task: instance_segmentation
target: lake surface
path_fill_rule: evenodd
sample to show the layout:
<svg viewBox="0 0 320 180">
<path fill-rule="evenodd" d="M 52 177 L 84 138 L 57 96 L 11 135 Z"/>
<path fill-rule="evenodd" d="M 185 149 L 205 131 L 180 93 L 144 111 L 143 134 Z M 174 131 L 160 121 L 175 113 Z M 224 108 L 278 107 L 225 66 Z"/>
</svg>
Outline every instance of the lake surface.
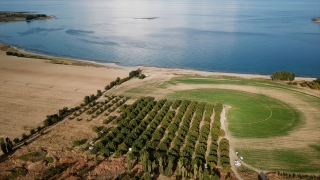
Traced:
<svg viewBox="0 0 320 180">
<path fill-rule="evenodd" d="M 67 0 L 0 0 L 0 11 L 26 11 L 53 15 L 57 18 L 53 20 L 26 22 L 13 22 L 0 24 L 0 42 L 16 46 L 29 51 L 44 54 L 88 60 L 99 62 L 114 62 L 120 65 L 130 66 L 139 65 L 192 69 L 212 71 L 262 74 L 270 74 L 275 71 L 284 70 L 294 72 L 299 76 L 320 77 L 320 24 L 312 23 L 311 18 L 320 16 L 320 0 L 314 0 L 211 0 L 174 0 Z M 153 20 L 143 19 L 151 17 L 159 17 Z"/>
</svg>

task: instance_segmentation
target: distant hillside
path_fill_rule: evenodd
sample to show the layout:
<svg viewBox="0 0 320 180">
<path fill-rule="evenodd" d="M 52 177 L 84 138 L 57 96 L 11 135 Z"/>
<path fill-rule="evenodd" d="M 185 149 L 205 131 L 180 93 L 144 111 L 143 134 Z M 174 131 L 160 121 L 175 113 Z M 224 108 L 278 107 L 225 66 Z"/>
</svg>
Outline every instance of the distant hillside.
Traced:
<svg viewBox="0 0 320 180">
<path fill-rule="evenodd" d="M 39 20 L 50 19 L 53 17 L 43 14 L 36 14 L 25 12 L 8 12 L 0 11 L 0 22 L 20 21 L 24 21 Z"/>
</svg>

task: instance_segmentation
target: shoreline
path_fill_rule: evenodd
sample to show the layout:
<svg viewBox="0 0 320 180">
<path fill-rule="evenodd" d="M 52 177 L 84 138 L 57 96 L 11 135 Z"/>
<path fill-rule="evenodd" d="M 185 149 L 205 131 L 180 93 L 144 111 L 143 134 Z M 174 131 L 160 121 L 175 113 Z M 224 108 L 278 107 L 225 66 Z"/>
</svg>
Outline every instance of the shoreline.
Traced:
<svg viewBox="0 0 320 180">
<path fill-rule="evenodd" d="M 0 11 L 0 23 L 13 22 L 25 21 L 28 22 L 35 20 L 40 20 L 55 19 L 55 16 L 44 14 L 40 14 L 33 12 L 28 12 L 10 11 Z"/>
<path fill-rule="evenodd" d="M 49 55 L 38 53 L 30 52 L 26 50 L 13 46 L 5 44 L 0 44 L 0 45 L 7 46 L 9 46 L 13 48 L 19 52 L 31 55 L 41 56 L 44 57 L 54 59 L 65 61 L 78 62 L 82 62 L 89 65 L 97 65 L 103 67 L 114 69 L 134 70 L 139 68 L 143 70 L 169 71 L 174 74 L 187 75 L 213 76 L 220 76 L 235 77 L 249 79 L 262 79 L 271 80 L 270 75 L 259 74 L 245 73 L 226 72 L 210 71 L 200 70 L 194 69 L 172 68 L 168 67 L 148 66 L 141 65 L 137 66 L 130 66 L 120 65 L 116 63 L 105 63 L 97 62 L 93 60 L 89 60 L 73 58 L 55 56 L 53 55 Z M 295 76 L 295 81 L 312 81 L 316 79 L 316 77 L 309 77 L 297 76 L 296 78 Z M 73 65 L 75 64 L 71 64 L 69 65 Z"/>
</svg>

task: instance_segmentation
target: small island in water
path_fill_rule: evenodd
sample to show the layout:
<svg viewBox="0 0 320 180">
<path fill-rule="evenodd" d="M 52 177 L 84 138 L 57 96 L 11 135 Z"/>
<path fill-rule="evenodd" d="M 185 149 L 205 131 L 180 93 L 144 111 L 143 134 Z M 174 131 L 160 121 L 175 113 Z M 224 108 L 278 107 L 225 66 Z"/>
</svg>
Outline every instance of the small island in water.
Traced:
<svg viewBox="0 0 320 180">
<path fill-rule="evenodd" d="M 25 21 L 40 20 L 51 19 L 54 17 L 44 14 L 37 14 L 26 12 L 14 12 L 0 11 L 0 22 L 4 22 L 19 21 Z"/>
<path fill-rule="evenodd" d="M 316 18 L 312 18 L 312 22 L 313 21 L 317 23 L 320 23 L 320 17 Z"/>
<path fill-rule="evenodd" d="M 133 18 L 136 19 L 141 19 L 152 20 L 160 18 L 158 17 L 146 17 L 144 18 Z"/>
</svg>

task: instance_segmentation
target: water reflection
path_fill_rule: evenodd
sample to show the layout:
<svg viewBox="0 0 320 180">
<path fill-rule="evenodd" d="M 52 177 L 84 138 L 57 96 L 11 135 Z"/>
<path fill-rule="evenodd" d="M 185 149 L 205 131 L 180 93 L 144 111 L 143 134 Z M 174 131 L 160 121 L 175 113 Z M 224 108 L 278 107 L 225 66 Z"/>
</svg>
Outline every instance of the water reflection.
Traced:
<svg viewBox="0 0 320 180">
<path fill-rule="evenodd" d="M 293 2 L 272 0 L 267 2 L 248 0 L 239 1 L 205 0 L 197 1 L 193 0 L 183 1 L 155 0 L 151 1 L 139 0 L 96 0 L 88 1 L 84 0 L 56 1 L 45 0 L 41 1 L 36 0 L 20 1 L 0 0 L 0 8 L 4 10 L 30 11 L 34 12 L 52 14 L 58 17 L 54 20 L 40 21 L 0 24 L 0 38 L 3 42 L 39 52 L 84 59 L 93 59 L 106 62 L 117 62 L 124 65 L 144 65 L 168 67 L 190 68 L 206 70 L 267 74 L 277 70 L 284 70 L 293 71 L 300 75 L 319 75 L 320 63 L 318 59 L 320 46 L 319 41 L 320 30 L 317 24 L 310 22 L 310 18 L 317 12 L 320 2 L 316 0 L 299 1 Z M 144 18 L 160 17 L 152 20 Z"/>
</svg>

